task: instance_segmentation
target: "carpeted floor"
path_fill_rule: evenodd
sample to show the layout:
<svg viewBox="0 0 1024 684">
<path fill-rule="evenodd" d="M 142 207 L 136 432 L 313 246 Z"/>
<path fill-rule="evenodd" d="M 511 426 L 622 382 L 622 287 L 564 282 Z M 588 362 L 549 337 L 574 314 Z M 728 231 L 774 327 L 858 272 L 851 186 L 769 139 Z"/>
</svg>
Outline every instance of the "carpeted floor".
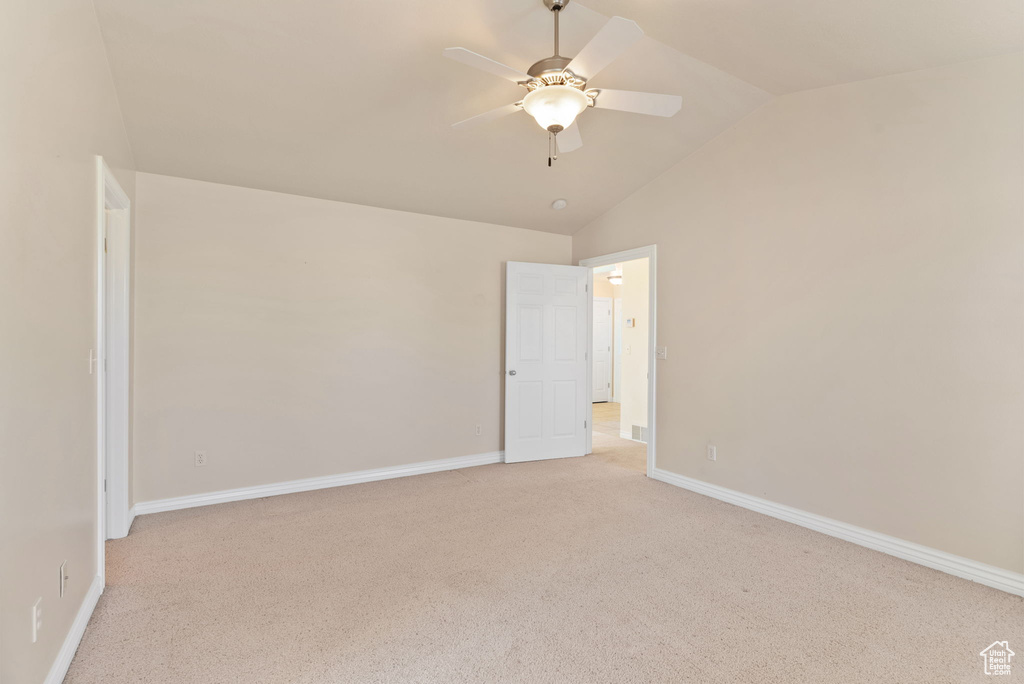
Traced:
<svg viewBox="0 0 1024 684">
<path fill-rule="evenodd" d="M 595 431 L 592 434 L 592 442 L 593 452 L 588 458 L 640 472 L 646 474 L 647 464 L 646 444 L 611 436 Z"/>
<path fill-rule="evenodd" d="M 139 517 L 128 538 L 108 543 L 108 585 L 65 681 L 71 684 L 171 683 L 512 682 L 914 683 L 985 682 L 979 652 L 995 640 L 1008 640 L 1024 661 L 1024 600 L 648 479 L 615 450 L 636 448 L 635 443 L 595 439 L 596 455 L 577 459 L 496 465 Z M 1021 680 L 1024 662 L 1018 662 L 1005 682 Z"/>
</svg>

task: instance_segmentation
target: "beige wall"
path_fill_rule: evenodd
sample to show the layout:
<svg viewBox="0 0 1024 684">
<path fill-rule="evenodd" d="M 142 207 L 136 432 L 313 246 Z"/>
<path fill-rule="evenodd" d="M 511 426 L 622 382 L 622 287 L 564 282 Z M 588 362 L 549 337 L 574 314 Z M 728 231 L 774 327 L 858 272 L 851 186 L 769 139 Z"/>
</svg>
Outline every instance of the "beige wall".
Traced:
<svg viewBox="0 0 1024 684">
<path fill-rule="evenodd" d="M 504 262 L 510 260 L 569 264 L 570 237 L 139 173 L 138 194 L 135 426 L 135 499 L 141 501 L 501 450 Z M 209 466 L 194 468 L 194 450 L 207 450 Z"/>
<path fill-rule="evenodd" d="M 0 463 L 0 682 L 41 682 L 52 665 L 96 572 L 96 493 L 95 376 L 88 373 L 89 350 L 95 347 L 96 154 L 103 154 L 130 196 L 134 194 L 134 166 L 123 129 L 92 2 L 85 0 L 6 3 L 0 27 L 0 174 L 0 293 Z M 31 643 L 31 608 L 38 596 L 43 598 L 43 626 L 36 644 Z M 67 559 L 70 578 L 66 595 L 59 598 L 58 569 Z"/>
<path fill-rule="evenodd" d="M 633 425 L 648 427 L 648 385 L 647 381 L 649 333 L 649 260 L 645 258 L 622 263 L 622 304 L 623 309 L 621 390 L 620 397 L 620 433 L 631 434 Z M 634 327 L 628 327 L 626 323 L 630 319 L 636 319 Z"/>
<path fill-rule="evenodd" d="M 658 465 L 662 468 L 1011 570 L 1024 571 L 1024 349 L 1024 73 L 1020 54 L 788 95 L 772 101 L 574 236 L 574 260 L 653 243 L 658 245 L 658 343 L 669 348 L 669 360 L 658 362 Z M 718 462 L 706 461 L 705 445 L 717 444 Z"/>
<path fill-rule="evenodd" d="M 594 297 L 620 298 L 621 294 L 621 285 L 614 285 L 607 280 L 608 273 L 594 273 Z"/>
</svg>

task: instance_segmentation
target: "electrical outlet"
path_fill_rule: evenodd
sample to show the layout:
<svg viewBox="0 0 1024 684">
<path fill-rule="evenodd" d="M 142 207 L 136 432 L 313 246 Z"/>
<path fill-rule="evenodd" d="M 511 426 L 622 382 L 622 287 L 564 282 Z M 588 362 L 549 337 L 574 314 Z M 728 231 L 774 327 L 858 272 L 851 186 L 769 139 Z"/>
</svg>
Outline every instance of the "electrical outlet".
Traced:
<svg viewBox="0 0 1024 684">
<path fill-rule="evenodd" d="M 479 424 L 477 424 L 475 430 L 475 434 L 479 437 L 482 433 L 482 426 Z"/>
<path fill-rule="evenodd" d="M 715 461 L 717 460 L 717 447 L 713 445 L 707 445 L 707 456 L 708 460 Z"/>
<path fill-rule="evenodd" d="M 60 567 L 60 589 L 59 594 L 62 598 L 65 594 L 66 587 L 69 576 L 67 572 L 67 561 L 65 560 Z"/>
<path fill-rule="evenodd" d="M 207 455 L 205 451 L 196 451 L 194 457 L 194 463 L 195 467 L 202 467 L 208 465 L 208 459 Z"/>
<path fill-rule="evenodd" d="M 39 597 L 32 607 L 32 644 L 37 642 L 39 633 L 43 625 L 42 620 L 42 597 Z"/>
</svg>

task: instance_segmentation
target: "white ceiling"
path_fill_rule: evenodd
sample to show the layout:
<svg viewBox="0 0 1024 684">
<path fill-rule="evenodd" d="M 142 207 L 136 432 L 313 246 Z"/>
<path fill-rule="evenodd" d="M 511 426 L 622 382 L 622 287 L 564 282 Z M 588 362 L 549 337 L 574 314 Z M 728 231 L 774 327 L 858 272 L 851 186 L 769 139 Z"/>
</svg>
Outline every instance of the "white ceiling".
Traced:
<svg viewBox="0 0 1024 684">
<path fill-rule="evenodd" d="M 379 4 L 360 0 L 178 0 L 174 2 L 95 0 L 131 144 L 141 171 L 568 234 L 575 232 L 771 97 L 766 91 L 782 92 L 1021 49 L 1020 32 L 1005 25 L 1020 13 L 1021 0 L 647 0 L 643 2 L 589 0 L 587 8 L 574 2 L 562 14 L 562 54 L 574 55 L 613 13 L 636 19 L 649 35 L 593 80 L 592 86 L 682 94 L 684 109 L 671 120 L 592 109 L 579 117 L 585 145 L 546 168 L 547 135 L 523 112 L 469 131 L 453 132 L 450 123 L 522 98 L 524 91 L 511 83 L 441 57 L 444 47 L 462 46 L 521 69 L 551 53 L 551 17 L 538 0 L 397 0 Z M 570 207 L 557 213 L 549 208 L 555 198 L 567 198 Z"/>
<path fill-rule="evenodd" d="M 1024 0 L 585 0 L 588 7 L 597 11 L 628 15 L 646 29 L 647 34 L 695 58 L 730 73 L 769 92 L 779 94 L 967 61 L 1024 50 Z"/>
</svg>

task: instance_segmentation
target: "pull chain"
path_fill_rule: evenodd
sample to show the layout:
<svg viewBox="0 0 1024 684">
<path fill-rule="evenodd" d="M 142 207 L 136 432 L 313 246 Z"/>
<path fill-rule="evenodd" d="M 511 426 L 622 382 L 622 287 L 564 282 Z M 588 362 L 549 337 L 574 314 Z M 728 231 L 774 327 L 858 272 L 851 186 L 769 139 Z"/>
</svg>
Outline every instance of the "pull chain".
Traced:
<svg viewBox="0 0 1024 684">
<path fill-rule="evenodd" d="M 553 160 L 558 160 L 558 151 L 557 134 L 549 131 L 549 145 L 548 166 L 551 167 Z"/>
</svg>

